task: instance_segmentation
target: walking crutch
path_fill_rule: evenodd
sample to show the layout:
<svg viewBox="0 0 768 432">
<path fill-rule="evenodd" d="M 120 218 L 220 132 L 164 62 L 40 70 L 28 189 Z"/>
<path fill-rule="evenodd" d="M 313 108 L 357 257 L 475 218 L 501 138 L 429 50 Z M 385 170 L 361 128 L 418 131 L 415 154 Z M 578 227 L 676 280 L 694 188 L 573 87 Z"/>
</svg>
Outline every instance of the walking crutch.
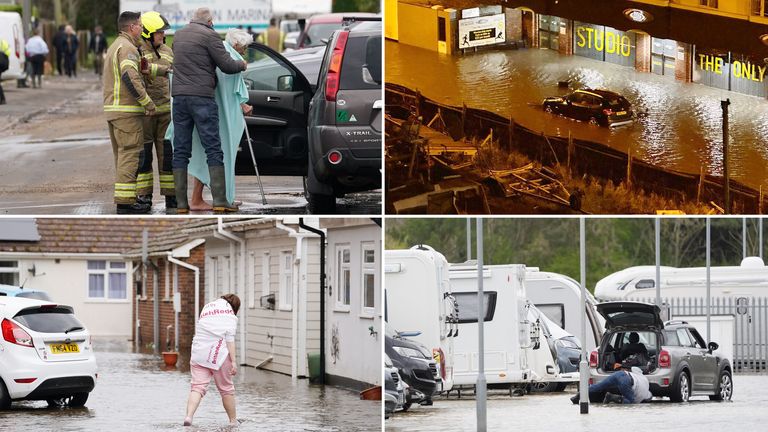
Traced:
<svg viewBox="0 0 768 432">
<path fill-rule="evenodd" d="M 254 155 L 252 143 L 248 129 L 247 119 L 246 119 L 244 114 L 244 120 L 246 120 L 245 125 L 245 132 L 248 143 L 249 148 L 252 161 L 255 171 L 256 175 L 262 197 L 262 201 L 263 205 L 267 205 L 267 202 L 262 182 Z"/>
</svg>

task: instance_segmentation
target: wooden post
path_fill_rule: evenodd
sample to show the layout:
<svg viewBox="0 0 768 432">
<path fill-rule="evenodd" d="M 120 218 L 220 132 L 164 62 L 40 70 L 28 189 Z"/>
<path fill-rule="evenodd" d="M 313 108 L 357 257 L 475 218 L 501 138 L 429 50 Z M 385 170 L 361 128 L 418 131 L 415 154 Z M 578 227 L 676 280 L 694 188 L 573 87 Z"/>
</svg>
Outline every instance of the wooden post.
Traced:
<svg viewBox="0 0 768 432">
<path fill-rule="evenodd" d="M 704 180 L 704 167 L 703 165 L 701 166 L 700 175 L 697 191 L 697 202 L 701 202 L 701 198 Z"/>
<path fill-rule="evenodd" d="M 758 214 L 761 214 L 762 216 L 763 200 L 764 199 L 763 194 L 762 185 L 760 185 L 759 190 L 758 210 Z"/>
<path fill-rule="evenodd" d="M 507 150 L 511 152 L 513 140 L 514 126 L 514 121 L 512 117 L 510 116 L 508 124 L 508 146 Z"/>
<path fill-rule="evenodd" d="M 628 159 L 627 165 L 626 180 L 628 190 L 631 190 L 632 182 L 631 174 L 632 162 L 632 147 L 630 142 L 627 153 Z"/>
<path fill-rule="evenodd" d="M 422 111 L 423 97 L 418 89 L 416 92 L 416 116 L 419 117 L 422 115 Z"/>
<path fill-rule="evenodd" d="M 567 168 L 570 176 L 573 176 L 572 165 L 573 142 L 573 138 L 570 129 L 568 132 L 568 137 L 567 158 Z"/>
<path fill-rule="evenodd" d="M 463 101 L 462 105 L 461 120 L 461 128 L 462 138 L 465 139 L 466 137 L 466 129 L 465 131 L 466 124 L 467 108 L 465 103 Z"/>
</svg>

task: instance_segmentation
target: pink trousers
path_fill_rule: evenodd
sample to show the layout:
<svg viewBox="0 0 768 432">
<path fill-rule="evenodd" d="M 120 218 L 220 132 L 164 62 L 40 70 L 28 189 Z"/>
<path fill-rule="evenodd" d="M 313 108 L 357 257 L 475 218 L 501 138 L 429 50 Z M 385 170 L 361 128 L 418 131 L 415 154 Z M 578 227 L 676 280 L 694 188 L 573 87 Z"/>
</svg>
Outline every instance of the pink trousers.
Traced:
<svg viewBox="0 0 768 432">
<path fill-rule="evenodd" d="M 198 392 L 204 397 L 212 377 L 221 396 L 234 395 L 234 390 L 233 377 L 231 373 L 233 365 L 230 357 L 228 355 L 226 359 L 222 364 L 220 370 L 215 370 L 204 367 L 190 361 L 191 383 L 191 391 Z"/>
</svg>

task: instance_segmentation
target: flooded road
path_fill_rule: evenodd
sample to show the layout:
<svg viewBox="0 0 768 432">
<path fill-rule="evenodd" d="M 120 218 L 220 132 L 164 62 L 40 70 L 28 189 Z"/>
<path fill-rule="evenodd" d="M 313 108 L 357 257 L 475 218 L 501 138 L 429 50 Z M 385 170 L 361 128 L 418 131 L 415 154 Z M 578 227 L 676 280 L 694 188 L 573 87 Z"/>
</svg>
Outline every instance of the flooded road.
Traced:
<svg viewBox="0 0 768 432">
<path fill-rule="evenodd" d="M 213 382 L 197 411 L 193 427 L 182 427 L 189 387 L 189 372 L 180 370 L 164 371 L 162 360 L 152 355 L 130 353 L 130 342 L 110 342 L 94 340 L 99 377 L 85 407 L 80 409 L 49 409 L 45 402 L 15 402 L 10 411 L 0 411 L 0 431 L 80 431 L 201 431 L 228 430 L 251 431 L 380 431 L 381 404 L 377 401 L 361 401 L 356 392 L 337 388 L 309 385 L 306 379 L 292 382 L 291 377 L 241 366 L 235 380 L 239 428 L 230 428 L 217 391 Z"/>
<path fill-rule="evenodd" d="M 768 419 L 765 408 L 768 403 L 768 375 L 735 375 L 734 380 L 734 396 L 732 402 L 712 402 L 705 396 L 692 397 L 689 403 L 672 403 L 667 399 L 655 400 L 651 403 L 634 405 L 612 405 L 591 404 L 589 414 L 581 416 L 578 405 L 573 405 L 569 399 L 576 391 L 575 386 L 570 386 L 564 393 L 544 393 L 511 398 L 503 393 L 491 391 L 487 405 L 487 417 L 488 431 L 510 431 L 514 430 L 543 432 L 582 431 L 586 432 L 619 430 L 700 432 L 705 431 L 752 431 L 765 430 L 765 424 Z M 406 413 L 398 412 L 385 421 L 385 430 L 389 432 L 422 431 L 466 431 L 475 430 L 476 420 L 476 401 L 469 391 L 469 397 L 459 400 L 454 396 L 449 400 L 437 399 L 431 407 L 414 406 Z"/>
<path fill-rule="evenodd" d="M 626 152 L 631 144 L 633 156 L 663 167 L 698 174 L 703 166 L 706 173 L 722 174 L 722 130 L 721 99 L 730 98 L 730 177 L 753 187 L 768 186 L 768 100 L 690 83 L 686 83 L 620 66 L 576 56 L 562 56 L 551 50 L 539 49 L 491 51 L 452 57 L 386 40 L 386 81 L 420 90 L 423 95 L 446 104 L 484 109 L 513 119 L 527 128 L 566 138 L 570 131 L 574 137 L 603 143 Z M 547 114 L 541 108 L 542 98 L 549 96 L 564 95 L 568 90 L 558 88 L 558 81 L 570 80 L 571 89 L 588 87 L 609 89 L 625 96 L 633 105 L 634 110 L 643 114 L 630 126 L 611 129 L 581 123 Z"/>
</svg>

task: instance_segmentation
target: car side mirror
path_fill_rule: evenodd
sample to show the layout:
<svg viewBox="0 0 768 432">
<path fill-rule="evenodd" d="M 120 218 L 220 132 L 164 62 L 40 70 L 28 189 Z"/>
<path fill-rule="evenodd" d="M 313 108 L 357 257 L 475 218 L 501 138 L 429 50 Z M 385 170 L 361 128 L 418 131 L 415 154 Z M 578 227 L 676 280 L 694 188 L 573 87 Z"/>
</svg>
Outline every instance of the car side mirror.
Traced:
<svg viewBox="0 0 768 432">
<path fill-rule="evenodd" d="M 718 344 L 715 342 L 710 342 L 708 345 L 708 349 L 709 353 L 711 353 L 719 348 L 719 344 Z"/>
<path fill-rule="evenodd" d="M 293 91 L 294 76 L 290 75 L 279 76 L 277 83 L 277 91 Z"/>
</svg>

